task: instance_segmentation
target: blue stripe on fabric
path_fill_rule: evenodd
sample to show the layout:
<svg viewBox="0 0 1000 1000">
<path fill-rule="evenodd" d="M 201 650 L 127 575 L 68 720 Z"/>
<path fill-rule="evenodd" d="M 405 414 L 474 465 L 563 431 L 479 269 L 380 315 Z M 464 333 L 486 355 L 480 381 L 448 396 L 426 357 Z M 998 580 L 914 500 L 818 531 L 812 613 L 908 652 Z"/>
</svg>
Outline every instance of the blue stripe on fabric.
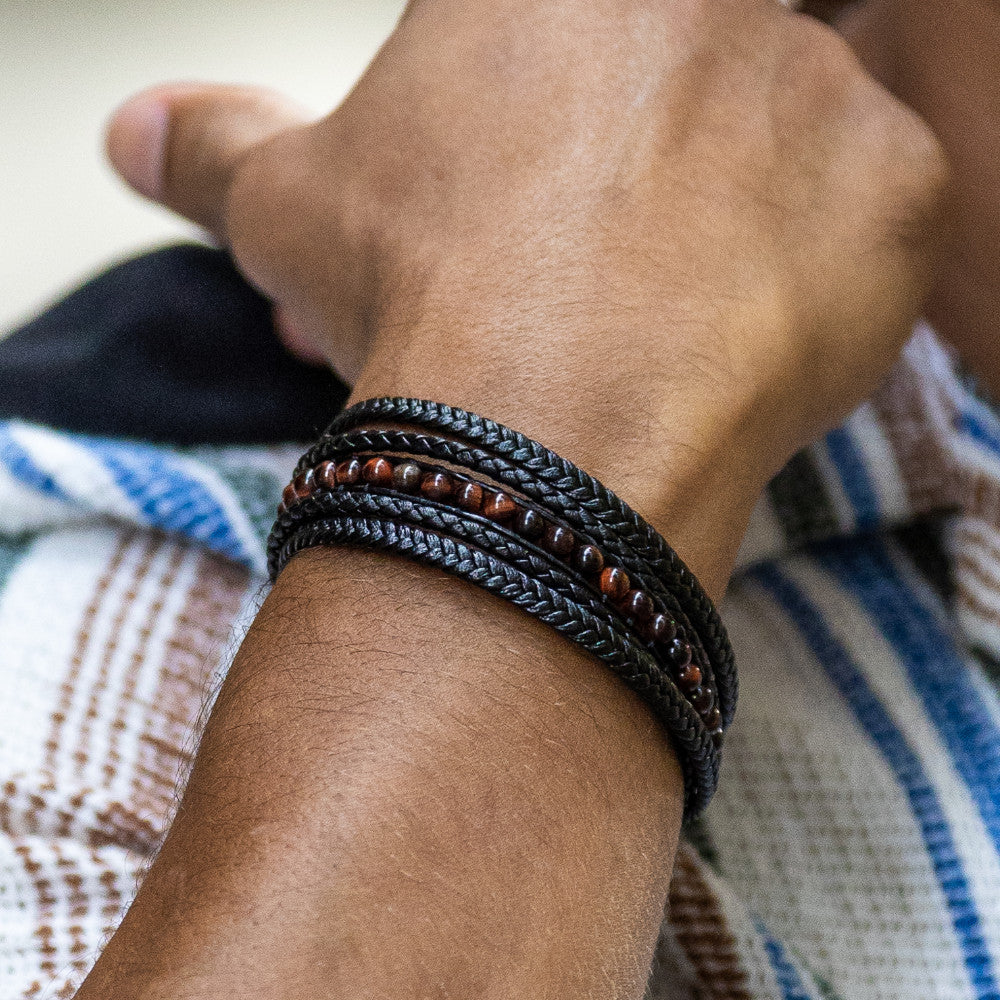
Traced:
<svg viewBox="0 0 1000 1000">
<path fill-rule="evenodd" d="M 892 770 L 906 794 L 919 828 L 950 915 L 952 926 L 977 1000 L 1000 1000 L 993 962 L 985 941 L 982 925 L 954 839 L 935 791 L 919 759 L 872 690 L 863 674 L 831 631 L 820 611 L 808 598 L 802 589 L 770 563 L 750 571 L 751 575 L 780 605 L 800 630 L 803 638 Z"/>
<path fill-rule="evenodd" d="M 880 518 L 879 500 L 861 453 L 855 444 L 850 432 L 843 427 L 838 427 L 825 436 L 825 445 L 840 478 L 845 492 L 853 508 L 857 525 L 861 527 L 869 527 L 878 523 Z"/>
<path fill-rule="evenodd" d="M 25 486 L 53 498 L 69 502 L 70 498 L 59 486 L 54 478 L 36 465 L 30 453 L 13 435 L 10 424 L 0 423 L 0 462 L 13 478 Z"/>
<path fill-rule="evenodd" d="M 922 602 L 904 580 L 883 540 L 873 538 L 863 546 L 840 547 L 822 552 L 818 562 L 860 603 L 899 658 L 924 708 L 948 750 L 954 766 L 969 791 L 996 849 L 1000 854 L 1000 731 L 950 636 L 941 628 L 937 614 Z"/>
<path fill-rule="evenodd" d="M 763 942 L 772 970 L 781 993 L 782 1000 L 812 1000 L 795 966 L 788 957 L 783 945 L 771 935 L 760 921 L 755 919 L 754 925 Z"/>
<path fill-rule="evenodd" d="M 111 473 L 116 484 L 138 508 L 146 524 L 166 532 L 183 535 L 234 561 L 253 564 L 257 554 L 249 552 L 221 503 L 203 481 L 190 475 L 180 460 L 170 453 L 150 446 L 99 439 L 78 437 L 74 439 L 91 451 Z"/>
<path fill-rule="evenodd" d="M 990 413 L 977 413 L 970 410 L 964 410 L 958 414 L 959 426 L 968 436 L 978 443 L 987 447 L 996 455 L 1000 455 L 1000 430 L 997 426 L 995 417 Z"/>
</svg>

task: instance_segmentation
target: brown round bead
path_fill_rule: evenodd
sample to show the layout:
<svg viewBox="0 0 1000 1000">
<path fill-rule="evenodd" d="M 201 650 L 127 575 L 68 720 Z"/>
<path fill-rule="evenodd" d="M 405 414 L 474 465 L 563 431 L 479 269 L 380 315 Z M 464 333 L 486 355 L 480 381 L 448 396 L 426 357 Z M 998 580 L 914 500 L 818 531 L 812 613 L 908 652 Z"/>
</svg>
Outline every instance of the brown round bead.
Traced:
<svg viewBox="0 0 1000 1000">
<path fill-rule="evenodd" d="M 546 522 L 543 516 L 533 509 L 524 507 L 518 515 L 516 522 L 517 530 L 526 537 L 530 539 L 537 538 L 542 535 L 545 529 Z"/>
<path fill-rule="evenodd" d="M 315 481 L 314 474 L 312 469 L 307 469 L 294 478 L 292 484 L 293 489 L 298 499 L 302 500 L 311 496 L 315 486 Z"/>
<path fill-rule="evenodd" d="M 667 643 L 671 642 L 677 637 L 677 629 L 675 621 L 667 615 L 662 613 L 659 613 L 654 616 L 650 625 L 650 635 L 653 641 Z"/>
<path fill-rule="evenodd" d="M 645 621 L 653 617 L 654 607 L 652 601 L 643 590 L 633 589 L 628 592 L 625 599 L 625 610 L 630 616 L 638 621 Z"/>
<path fill-rule="evenodd" d="M 606 567 L 603 571 L 600 578 L 600 587 L 602 592 L 610 601 L 617 603 L 624 599 L 630 588 L 630 580 L 626 572 L 616 567 Z"/>
<path fill-rule="evenodd" d="M 461 508 L 474 513 L 480 512 L 483 502 L 483 489 L 479 484 L 472 482 L 465 482 L 459 486 L 456 492 L 456 501 Z"/>
<path fill-rule="evenodd" d="M 687 667 L 692 661 L 692 650 L 690 645 L 680 638 L 676 638 L 670 644 L 668 648 L 668 654 L 675 665 L 680 668 Z"/>
<path fill-rule="evenodd" d="M 401 492 L 414 493 L 419 489 L 423 473 L 419 466 L 412 462 L 401 462 L 394 467 L 392 474 L 392 482 L 394 487 Z"/>
<path fill-rule="evenodd" d="M 700 668 L 693 663 L 689 663 L 680 669 L 677 676 L 679 686 L 687 692 L 692 692 L 700 687 L 702 680 L 702 674 Z"/>
<path fill-rule="evenodd" d="M 289 483 L 284 489 L 282 495 L 282 502 L 288 509 L 298 503 L 299 498 L 292 483 Z"/>
<path fill-rule="evenodd" d="M 382 457 L 375 457 L 368 460 L 363 467 L 362 474 L 365 481 L 375 486 L 384 487 L 391 485 L 393 480 L 393 469 L 391 463 Z"/>
<path fill-rule="evenodd" d="M 358 483 L 361 477 L 361 462 L 356 458 L 350 458 L 337 464 L 336 469 L 336 480 L 338 485 L 354 485 Z"/>
<path fill-rule="evenodd" d="M 512 498 L 503 492 L 499 492 L 486 495 L 482 513 L 490 519 L 500 521 L 512 517 L 518 510 L 518 506 Z"/>
<path fill-rule="evenodd" d="M 325 461 L 315 468 L 315 478 L 318 485 L 323 489 L 332 490 L 336 488 L 336 466 L 334 462 L 329 461 Z"/>
<path fill-rule="evenodd" d="M 716 706 L 714 695 L 711 689 L 707 687 L 703 687 L 699 691 L 691 693 L 691 701 L 697 711 L 703 715 Z"/>
<path fill-rule="evenodd" d="M 601 572 L 604 566 L 604 559 L 600 550 L 595 545 L 585 544 L 578 549 L 575 555 L 575 562 L 576 566 L 581 572 L 593 575 Z"/>
<path fill-rule="evenodd" d="M 287 508 L 283 500 L 277 505 L 276 513 L 276 517 L 280 519 L 282 517 L 287 513 Z"/>
<path fill-rule="evenodd" d="M 722 721 L 721 714 L 718 708 L 714 708 L 704 716 L 704 722 L 706 726 L 713 735 L 717 733 L 721 734 L 722 728 Z"/>
<path fill-rule="evenodd" d="M 575 546 L 575 538 L 571 530 L 558 525 L 549 525 L 546 530 L 543 541 L 546 548 L 552 553 L 562 557 L 568 556 L 573 550 Z"/>
<path fill-rule="evenodd" d="M 431 500 L 441 501 L 447 499 L 452 493 L 453 483 L 450 477 L 443 473 L 426 473 L 421 482 L 420 491 Z"/>
</svg>

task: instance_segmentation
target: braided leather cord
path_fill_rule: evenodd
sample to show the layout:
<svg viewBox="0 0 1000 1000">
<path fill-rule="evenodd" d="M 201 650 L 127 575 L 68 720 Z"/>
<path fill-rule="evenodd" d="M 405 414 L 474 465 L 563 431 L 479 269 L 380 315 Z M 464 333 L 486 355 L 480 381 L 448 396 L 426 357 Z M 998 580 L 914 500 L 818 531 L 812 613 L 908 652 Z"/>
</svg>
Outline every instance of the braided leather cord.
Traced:
<svg viewBox="0 0 1000 1000">
<path fill-rule="evenodd" d="M 720 763 L 718 750 L 694 709 L 658 667 L 649 652 L 626 639 L 604 619 L 490 553 L 415 526 L 382 519 L 347 516 L 309 522 L 289 536 L 274 557 L 278 573 L 296 552 L 318 545 L 351 545 L 399 554 L 420 563 L 435 567 L 472 583 L 517 606 L 599 658 L 648 703 L 671 737 L 684 777 L 684 818 L 695 818 L 708 803 L 717 784 Z"/>
<path fill-rule="evenodd" d="M 595 515 L 601 525 L 600 544 L 608 546 L 616 539 L 647 559 L 660 580 L 678 597 L 706 648 L 712 650 L 711 658 L 724 726 L 731 724 L 738 695 L 738 682 L 733 652 L 725 629 L 712 602 L 689 569 L 655 529 L 602 484 L 582 470 L 521 433 L 495 421 L 446 404 L 401 397 L 382 397 L 359 402 L 341 412 L 332 422 L 325 435 L 303 460 L 308 465 L 316 464 L 311 452 L 318 452 L 329 435 L 343 432 L 365 423 L 398 422 L 440 431 L 479 445 L 529 471 Z"/>
<path fill-rule="evenodd" d="M 399 521 L 452 538 L 491 554 L 587 609 L 597 617 L 603 617 L 633 645 L 646 648 L 664 672 L 669 671 L 669 661 L 662 658 L 660 648 L 641 637 L 600 592 L 564 562 L 503 526 L 482 516 L 465 511 L 458 512 L 447 505 L 424 497 L 402 496 L 394 491 L 369 485 L 361 488 L 317 492 L 297 505 L 280 519 L 268 542 L 269 571 L 274 578 L 280 570 L 278 562 L 287 539 L 307 522 L 338 517 L 364 517 Z"/>
<path fill-rule="evenodd" d="M 590 508 L 506 458 L 460 442 L 426 434 L 392 430 L 365 430 L 328 435 L 306 455 L 313 461 L 308 465 L 300 462 L 300 468 L 360 452 L 386 453 L 398 452 L 411 456 L 425 456 L 476 472 L 535 500 L 546 513 L 569 525 L 607 554 L 615 556 L 633 579 L 675 616 L 683 627 L 695 653 L 695 658 L 707 681 L 717 689 L 721 714 L 725 723 L 727 705 L 731 717 L 736 697 L 731 684 L 735 674 L 730 655 L 729 667 L 717 648 L 705 649 L 701 632 L 688 615 L 690 608 L 679 601 L 670 587 L 664 585 L 660 566 L 625 544 L 603 524 Z"/>
</svg>

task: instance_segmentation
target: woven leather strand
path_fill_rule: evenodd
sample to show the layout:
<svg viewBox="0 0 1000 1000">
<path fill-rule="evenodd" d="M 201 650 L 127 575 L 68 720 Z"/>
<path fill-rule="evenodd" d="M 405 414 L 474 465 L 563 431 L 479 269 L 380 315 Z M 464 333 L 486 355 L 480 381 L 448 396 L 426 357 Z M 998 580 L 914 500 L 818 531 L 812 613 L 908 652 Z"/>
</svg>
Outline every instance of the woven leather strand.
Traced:
<svg viewBox="0 0 1000 1000">
<path fill-rule="evenodd" d="M 599 658 L 647 702 L 666 729 L 674 745 L 684 777 L 685 791 L 684 813 L 688 820 L 704 810 L 718 782 L 719 752 L 694 709 L 661 670 L 649 652 L 626 639 L 604 619 L 494 555 L 456 540 L 407 524 L 382 519 L 347 516 L 309 522 L 289 536 L 275 556 L 275 567 L 278 572 L 297 551 L 323 544 L 353 544 L 370 549 L 390 551 L 460 577 L 517 606 Z"/>
<path fill-rule="evenodd" d="M 662 563 L 649 549 L 638 551 L 610 530 L 591 504 L 582 504 L 574 494 L 564 494 L 556 486 L 507 458 L 476 447 L 432 435 L 394 430 L 358 430 L 326 436 L 308 454 L 310 463 L 300 463 L 299 469 L 360 452 L 389 453 L 433 458 L 493 480 L 537 502 L 548 514 L 563 522 L 607 554 L 614 556 L 635 580 L 677 618 L 692 642 L 697 662 L 709 684 L 716 688 L 724 726 L 736 707 L 735 672 L 729 643 L 708 645 L 689 601 L 679 600 Z"/>
<path fill-rule="evenodd" d="M 362 424 L 401 423 L 437 430 L 475 444 L 507 458 L 554 486 L 559 492 L 575 498 L 598 517 L 611 537 L 616 537 L 647 558 L 682 603 L 707 648 L 717 650 L 711 657 L 725 726 L 731 724 L 738 694 L 738 684 L 733 653 L 724 627 L 710 598 L 677 554 L 651 526 L 596 479 L 523 434 L 490 419 L 445 404 L 401 397 L 383 397 L 362 401 L 341 412 L 330 425 L 327 435 L 349 430 Z M 307 452 L 307 465 L 316 464 Z"/>
</svg>

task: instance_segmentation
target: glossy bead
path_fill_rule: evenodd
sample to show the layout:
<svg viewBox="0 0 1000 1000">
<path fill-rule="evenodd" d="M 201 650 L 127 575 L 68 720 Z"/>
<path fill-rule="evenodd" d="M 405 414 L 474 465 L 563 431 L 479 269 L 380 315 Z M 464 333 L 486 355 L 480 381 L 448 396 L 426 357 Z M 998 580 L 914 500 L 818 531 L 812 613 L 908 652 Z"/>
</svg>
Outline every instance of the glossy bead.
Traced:
<svg viewBox="0 0 1000 1000">
<path fill-rule="evenodd" d="M 354 485 L 358 483 L 361 477 L 361 462 L 356 458 L 350 458 L 337 464 L 336 469 L 336 480 L 338 485 Z"/>
<path fill-rule="evenodd" d="M 630 588 L 630 580 L 626 572 L 616 567 L 606 567 L 603 571 L 600 578 L 600 587 L 603 594 L 614 603 L 620 602 L 627 594 Z"/>
<path fill-rule="evenodd" d="M 420 489 L 424 496 L 436 501 L 443 501 L 451 495 L 453 484 L 451 478 L 443 473 L 426 473 L 422 479 Z"/>
<path fill-rule="evenodd" d="M 283 500 L 278 505 L 276 511 L 276 518 L 281 519 L 287 512 L 287 508 Z"/>
<path fill-rule="evenodd" d="M 575 564 L 578 569 L 585 574 L 594 575 L 601 572 L 604 566 L 604 560 L 601 552 L 595 545 L 585 544 L 578 549 L 575 555 Z"/>
<path fill-rule="evenodd" d="M 483 503 L 483 492 L 482 488 L 479 484 L 472 482 L 467 482 L 460 485 L 457 490 L 455 496 L 458 505 L 463 509 L 473 513 L 480 513 Z"/>
<path fill-rule="evenodd" d="M 650 625 L 650 635 L 653 641 L 667 643 L 672 642 L 676 637 L 677 633 L 676 622 L 666 614 L 660 613 L 654 616 Z"/>
<path fill-rule="evenodd" d="M 704 722 L 706 726 L 713 735 L 717 732 L 721 733 L 722 723 L 721 714 L 718 708 L 714 708 L 704 716 Z"/>
<path fill-rule="evenodd" d="M 289 483 L 284 489 L 282 495 L 282 502 L 288 509 L 298 503 L 299 499 L 292 483 Z"/>
<path fill-rule="evenodd" d="M 628 592 L 625 599 L 625 612 L 637 621 L 646 621 L 652 617 L 654 610 L 653 602 L 643 590 L 633 589 Z"/>
<path fill-rule="evenodd" d="M 549 525 L 545 532 L 543 542 L 546 548 L 554 554 L 563 557 L 568 556 L 573 550 L 575 546 L 575 538 L 571 530 L 557 525 Z"/>
<path fill-rule="evenodd" d="M 293 479 L 292 486 L 296 495 L 300 500 L 308 498 L 313 492 L 315 485 L 315 477 L 312 469 L 308 469 L 298 475 Z"/>
<path fill-rule="evenodd" d="M 331 490 L 335 489 L 336 485 L 336 466 L 334 462 L 328 461 L 324 461 L 315 469 L 315 478 L 317 483 L 322 489 Z"/>
<path fill-rule="evenodd" d="M 699 688 L 702 681 L 702 674 L 700 668 L 696 665 L 689 662 L 686 666 L 682 667 L 678 673 L 677 678 L 679 686 L 684 690 L 689 693 Z"/>
<path fill-rule="evenodd" d="M 392 485 L 401 492 L 414 493 L 419 489 L 423 473 L 419 466 L 412 462 L 399 462 L 392 471 Z"/>
<path fill-rule="evenodd" d="M 365 481 L 375 486 L 386 487 L 392 484 L 393 478 L 393 469 L 391 463 L 381 457 L 375 457 L 368 460 L 363 466 L 362 475 Z"/>
<path fill-rule="evenodd" d="M 500 521 L 513 516 L 518 510 L 518 505 L 510 496 L 502 492 L 487 494 L 483 508 L 483 514 L 490 519 Z"/>
<path fill-rule="evenodd" d="M 668 648 L 668 654 L 675 665 L 680 669 L 692 663 L 692 650 L 690 645 L 680 638 L 676 638 L 670 644 Z"/>
<path fill-rule="evenodd" d="M 711 689 L 707 687 L 702 687 L 699 691 L 692 693 L 691 701 L 697 711 L 703 715 L 716 706 L 714 695 Z"/>
<path fill-rule="evenodd" d="M 530 539 L 534 539 L 539 537 L 544 533 L 546 522 L 543 516 L 536 511 L 530 508 L 524 508 L 518 515 L 516 522 L 517 529 L 521 534 Z"/>
</svg>

